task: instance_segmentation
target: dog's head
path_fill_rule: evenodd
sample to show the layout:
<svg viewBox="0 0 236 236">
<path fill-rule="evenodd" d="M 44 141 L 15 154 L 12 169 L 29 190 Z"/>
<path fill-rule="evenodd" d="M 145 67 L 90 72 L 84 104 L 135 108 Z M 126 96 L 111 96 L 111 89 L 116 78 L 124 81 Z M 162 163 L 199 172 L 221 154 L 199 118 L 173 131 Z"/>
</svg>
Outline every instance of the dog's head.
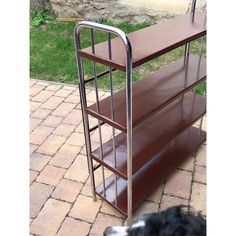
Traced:
<svg viewBox="0 0 236 236">
<path fill-rule="evenodd" d="M 159 213 L 144 214 L 137 219 L 131 227 L 107 227 L 104 232 L 104 236 L 206 236 L 206 220 L 202 216 L 198 215 L 194 215 L 193 213 L 184 211 L 184 206 L 180 206 L 175 206 L 168 209 Z"/>
</svg>

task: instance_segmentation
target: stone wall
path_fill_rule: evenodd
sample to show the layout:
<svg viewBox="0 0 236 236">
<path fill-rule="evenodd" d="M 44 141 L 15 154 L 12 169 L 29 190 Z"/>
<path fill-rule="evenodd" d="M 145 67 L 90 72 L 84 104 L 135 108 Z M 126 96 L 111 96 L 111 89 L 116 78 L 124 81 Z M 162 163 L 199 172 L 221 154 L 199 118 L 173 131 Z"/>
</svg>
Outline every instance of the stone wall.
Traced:
<svg viewBox="0 0 236 236">
<path fill-rule="evenodd" d="M 73 17 L 80 18 L 84 20 L 100 21 L 107 20 L 111 20 L 114 22 L 123 22 L 138 23 L 146 21 L 153 23 L 160 21 L 161 19 L 168 18 L 172 17 L 183 12 L 176 12 L 168 10 L 163 10 L 163 8 L 151 6 L 147 4 L 148 0 L 138 0 L 137 2 L 133 0 L 71 0 L 50 0 L 51 6 L 55 15 L 58 17 Z M 188 2 L 186 5 L 186 9 L 190 8 Z M 164 0 L 167 2 L 172 0 Z"/>
<path fill-rule="evenodd" d="M 48 3 L 48 0 L 30 0 L 30 9 L 39 10 L 43 10 Z"/>
<path fill-rule="evenodd" d="M 185 14 L 189 9 L 191 5 L 192 1 L 193 0 L 119 0 L 119 2 L 126 5 L 130 5 L 138 7 L 140 6 L 149 9 L 163 11 L 171 12 L 177 14 Z M 206 0 L 197 0 L 197 4 L 196 5 L 197 9 L 200 9 L 204 7 L 206 3 Z"/>
</svg>

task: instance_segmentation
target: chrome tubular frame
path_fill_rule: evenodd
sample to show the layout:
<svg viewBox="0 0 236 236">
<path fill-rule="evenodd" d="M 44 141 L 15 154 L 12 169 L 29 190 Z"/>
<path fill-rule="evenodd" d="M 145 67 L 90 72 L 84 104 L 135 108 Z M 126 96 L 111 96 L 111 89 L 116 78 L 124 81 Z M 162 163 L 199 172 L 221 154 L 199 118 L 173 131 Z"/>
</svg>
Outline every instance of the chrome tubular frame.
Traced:
<svg viewBox="0 0 236 236">
<path fill-rule="evenodd" d="M 89 132 L 89 126 L 88 115 L 85 110 L 85 109 L 87 106 L 86 95 L 84 79 L 83 66 L 82 58 L 79 55 L 77 49 L 76 53 L 77 62 L 78 68 L 79 86 L 81 105 L 82 115 L 83 123 L 85 138 L 86 151 L 87 155 L 88 166 L 91 183 L 92 196 L 94 201 L 96 201 L 95 187 L 95 183 L 93 170 L 93 166 L 92 159 L 90 155 L 91 149 L 91 142 Z M 80 40 L 77 40 L 75 39 L 75 45 L 78 50 L 79 47 L 80 49 Z M 75 38 L 79 38 L 78 37 L 77 32 L 75 30 Z"/>
<path fill-rule="evenodd" d="M 96 95 L 96 105 L 97 113 L 100 113 L 100 106 L 99 101 L 98 88 L 97 77 L 96 66 L 96 62 L 94 61 L 92 62 L 93 66 L 94 82 L 94 83 Z M 102 160 L 104 159 L 102 141 L 101 123 L 101 122 L 98 118 L 99 139 L 100 147 L 100 154 L 102 158 Z M 92 27 L 90 30 L 91 35 L 91 39 L 92 53 L 95 54 L 94 36 L 94 32 Z M 103 192 L 105 198 L 106 196 L 105 179 L 104 165 L 100 168 L 102 169 L 103 187 Z"/>
<path fill-rule="evenodd" d="M 78 74 L 80 85 L 79 84 L 80 92 L 81 104 L 83 120 L 85 137 L 87 155 L 89 168 L 89 172 L 91 181 L 93 199 L 96 200 L 95 187 L 94 175 L 93 171 L 94 171 L 92 160 L 92 157 L 90 156 L 91 148 L 90 133 L 88 119 L 88 115 L 85 108 L 87 107 L 86 97 L 85 86 L 86 81 L 84 80 L 82 60 L 79 53 L 81 49 L 80 38 L 81 28 L 87 28 L 93 31 L 93 29 L 102 31 L 108 33 L 108 40 L 111 34 L 116 35 L 123 43 L 123 45 L 126 50 L 126 107 L 127 113 L 126 117 L 127 127 L 127 178 L 128 176 L 127 185 L 127 193 L 128 215 L 128 224 L 131 225 L 132 223 L 132 49 L 129 40 L 124 32 L 117 28 L 110 26 L 104 25 L 97 23 L 85 21 L 80 21 L 82 22 L 78 23 L 75 29 L 75 42 L 77 59 L 78 69 Z M 112 81 L 112 71 L 115 70 L 111 68 L 103 74 L 110 73 L 110 78 Z M 108 45 L 110 57 L 111 57 L 111 42 Z M 92 45 L 91 45 L 95 52 L 93 37 L 92 34 Z M 95 82 L 98 77 L 94 74 L 94 76 L 91 80 L 94 78 Z M 94 73 L 96 72 L 96 65 L 94 61 Z M 111 104 L 111 109 L 113 108 L 113 104 Z M 98 126 L 99 128 L 101 124 L 99 122 Z M 114 138 L 114 131 L 113 129 L 113 140 Z M 113 142 L 113 148 L 115 146 Z M 114 159 L 115 157 L 115 153 L 114 151 Z M 97 108 L 99 109 L 99 104 Z M 111 91 L 112 93 L 112 86 Z M 97 101 L 98 104 L 98 98 Z"/>
<path fill-rule="evenodd" d="M 193 23 L 194 19 L 196 7 L 196 4 L 197 0 L 192 0 L 191 11 L 191 20 Z"/>
<path fill-rule="evenodd" d="M 196 4 L 197 0 L 192 0 L 190 15 L 192 23 L 194 21 L 196 6 Z M 185 60 L 188 59 L 190 47 L 190 43 L 186 43 L 185 48 Z"/>
<path fill-rule="evenodd" d="M 109 71 L 110 71 L 109 74 L 110 87 L 110 91 L 111 97 L 110 95 L 111 111 L 111 117 L 114 122 L 114 107 L 113 90 L 113 78 L 112 69 L 110 66 Z M 115 139 L 115 129 L 116 128 L 112 127 L 112 137 L 113 149 L 114 167 L 117 168 L 116 154 Z M 111 34 L 109 31 L 108 36 L 108 42 L 109 56 L 109 60 L 112 60 L 111 40 Z M 117 178 L 116 174 L 114 175 L 115 181 L 115 195 L 116 197 L 115 202 L 116 207 L 117 205 Z"/>
</svg>

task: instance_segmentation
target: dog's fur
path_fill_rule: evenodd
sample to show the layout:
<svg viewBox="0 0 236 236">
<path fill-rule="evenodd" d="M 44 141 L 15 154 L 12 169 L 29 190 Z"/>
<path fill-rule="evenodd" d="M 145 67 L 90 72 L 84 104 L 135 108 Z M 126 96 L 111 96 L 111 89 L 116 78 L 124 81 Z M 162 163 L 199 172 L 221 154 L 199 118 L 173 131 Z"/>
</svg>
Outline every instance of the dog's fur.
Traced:
<svg viewBox="0 0 236 236">
<path fill-rule="evenodd" d="M 138 218 L 136 222 L 130 227 L 108 227 L 104 232 L 104 236 L 165 236 L 206 236 L 206 221 L 200 214 L 196 215 L 191 212 L 185 212 L 183 204 L 178 206 L 171 207 L 166 210 L 158 213 L 145 214 Z"/>
</svg>

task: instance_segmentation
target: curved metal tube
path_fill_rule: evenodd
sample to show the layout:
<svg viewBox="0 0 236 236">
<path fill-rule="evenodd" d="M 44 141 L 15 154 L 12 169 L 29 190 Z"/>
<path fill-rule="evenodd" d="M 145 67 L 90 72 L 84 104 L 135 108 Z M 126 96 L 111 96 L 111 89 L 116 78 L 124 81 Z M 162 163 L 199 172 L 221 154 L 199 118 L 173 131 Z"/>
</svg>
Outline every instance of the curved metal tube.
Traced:
<svg viewBox="0 0 236 236">
<path fill-rule="evenodd" d="M 86 116 L 87 116 L 85 109 L 86 103 L 86 95 L 84 87 L 84 81 L 83 77 L 82 68 L 81 58 L 78 52 L 81 48 L 80 41 L 80 33 L 82 28 L 87 28 L 100 30 L 105 32 L 114 34 L 120 38 L 126 50 L 126 105 L 127 113 L 126 111 L 127 129 L 127 175 L 128 179 L 127 188 L 127 193 L 128 215 L 128 224 L 131 225 L 132 223 L 132 48 L 129 40 L 125 33 L 121 30 L 117 28 L 111 26 L 103 25 L 98 23 L 86 21 L 82 21 L 76 25 L 75 32 L 76 52 L 79 71 L 79 75 L 81 91 L 82 112 L 84 123 L 85 136 L 86 146 L 88 156 L 88 160 L 90 172 L 91 182 L 92 186 L 93 196 L 95 195 L 95 190 L 94 179 L 92 171 L 92 159 L 89 155 L 88 152 L 91 148 L 88 125 Z"/>
<path fill-rule="evenodd" d="M 121 38 L 124 45 L 127 50 L 130 50 L 131 48 L 129 40 L 126 35 L 123 31 L 115 27 L 101 24 L 99 23 L 87 21 L 81 21 L 76 25 L 75 32 L 76 36 L 79 36 L 81 28 L 91 28 L 99 30 L 106 32 L 109 32 L 114 34 Z M 81 49 L 80 45 L 79 44 L 79 49 Z"/>
</svg>

